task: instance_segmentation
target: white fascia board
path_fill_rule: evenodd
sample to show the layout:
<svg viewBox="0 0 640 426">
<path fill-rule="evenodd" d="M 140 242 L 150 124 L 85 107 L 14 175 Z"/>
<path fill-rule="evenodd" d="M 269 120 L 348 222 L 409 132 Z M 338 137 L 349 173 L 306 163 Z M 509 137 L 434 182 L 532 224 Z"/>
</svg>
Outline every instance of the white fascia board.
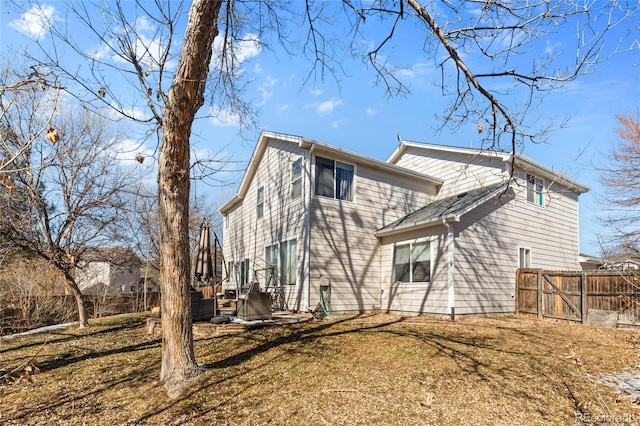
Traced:
<svg viewBox="0 0 640 426">
<path fill-rule="evenodd" d="M 408 148 L 415 148 L 425 150 L 454 153 L 472 156 L 481 156 L 501 159 L 502 160 L 510 159 L 510 154 L 505 152 L 468 148 L 450 146 L 408 141 L 402 140 L 400 144 L 387 160 L 388 163 L 395 164 Z"/>
<path fill-rule="evenodd" d="M 333 159 L 342 160 L 348 163 L 354 163 L 368 166 L 375 169 L 390 173 L 424 181 L 437 185 L 442 185 L 444 181 L 441 179 L 393 164 L 350 151 L 307 139 L 302 140 L 301 147 L 311 150 L 315 153 L 320 155 L 325 154 Z"/>
<path fill-rule="evenodd" d="M 586 185 L 581 183 L 571 178 L 566 175 L 525 156 L 521 155 L 516 155 L 515 164 L 526 172 L 532 172 L 539 175 L 544 178 L 556 183 L 576 192 L 576 193 L 581 194 L 588 192 L 591 189 Z M 510 159 L 505 161 L 511 161 Z"/>
<path fill-rule="evenodd" d="M 219 208 L 219 212 L 224 215 L 230 211 L 231 209 L 242 201 L 256 173 L 261 160 L 271 139 L 275 139 L 300 144 L 302 137 L 291 135 L 266 131 L 262 131 L 259 138 L 253 153 L 249 161 L 248 165 L 237 192 L 230 200 Z"/>
<path fill-rule="evenodd" d="M 439 218 L 428 222 L 391 229 L 384 231 L 378 231 L 374 232 L 374 237 L 381 238 L 391 236 L 408 232 L 413 232 L 429 228 L 438 225 L 443 225 L 443 221 L 450 222 L 459 221 L 459 217 L 456 221 L 456 216 L 450 215 L 445 217 Z"/>
</svg>

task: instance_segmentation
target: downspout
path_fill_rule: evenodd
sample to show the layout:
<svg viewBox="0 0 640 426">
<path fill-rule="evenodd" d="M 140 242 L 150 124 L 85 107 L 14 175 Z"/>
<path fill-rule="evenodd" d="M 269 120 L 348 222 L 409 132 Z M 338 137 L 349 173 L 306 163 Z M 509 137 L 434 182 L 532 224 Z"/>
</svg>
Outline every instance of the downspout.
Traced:
<svg viewBox="0 0 640 426">
<path fill-rule="evenodd" d="M 311 182 L 311 155 L 315 148 L 315 144 L 312 143 L 310 147 L 306 152 L 306 157 L 305 161 L 307 166 L 307 190 L 305 194 L 304 209 L 304 241 L 303 245 L 304 249 L 304 255 L 305 263 L 304 268 L 306 271 L 305 277 L 306 289 L 306 311 L 311 311 L 310 302 L 310 289 L 311 285 L 310 268 L 310 211 L 312 187 Z"/>
<path fill-rule="evenodd" d="M 448 223 L 446 219 L 443 219 L 443 224 L 447 229 L 447 236 L 448 266 L 448 297 L 447 308 L 450 310 L 451 320 L 455 320 L 455 270 L 454 257 L 455 247 L 454 230 L 452 226 Z"/>
</svg>

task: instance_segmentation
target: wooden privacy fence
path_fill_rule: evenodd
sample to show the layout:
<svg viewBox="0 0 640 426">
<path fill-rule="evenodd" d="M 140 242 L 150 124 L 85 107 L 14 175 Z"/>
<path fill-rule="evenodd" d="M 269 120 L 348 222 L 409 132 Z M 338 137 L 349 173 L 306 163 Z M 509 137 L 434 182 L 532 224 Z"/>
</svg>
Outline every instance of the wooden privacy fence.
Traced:
<svg viewBox="0 0 640 426">
<path fill-rule="evenodd" d="M 600 325 L 624 326 L 629 325 L 640 325 L 640 271 L 603 270 L 591 271 L 556 271 L 537 269 L 518 269 L 516 275 L 516 313 L 534 313 L 540 318 L 553 318 Z"/>
</svg>

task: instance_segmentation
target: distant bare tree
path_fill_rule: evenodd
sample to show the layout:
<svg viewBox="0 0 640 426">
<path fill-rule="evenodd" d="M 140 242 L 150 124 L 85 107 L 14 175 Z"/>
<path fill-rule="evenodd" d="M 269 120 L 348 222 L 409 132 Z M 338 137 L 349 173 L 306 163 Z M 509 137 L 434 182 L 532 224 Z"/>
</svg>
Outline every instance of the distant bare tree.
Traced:
<svg viewBox="0 0 640 426">
<path fill-rule="evenodd" d="M 63 107 L 54 101 L 60 96 L 57 89 L 35 90 L 28 89 L 13 93 L 12 107 L 6 110 L 0 123 L 4 139 L 12 142 L 3 147 L 2 156 L 14 158 L 10 170 L 5 174 L 12 184 L 0 191 L 0 201 L 3 213 L 0 217 L 0 237 L 5 244 L 44 259 L 64 274 L 67 290 L 75 297 L 80 327 L 87 327 L 88 321 L 85 306 L 73 272 L 90 246 L 113 245 L 117 238 L 122 212 L 126 209 L 132 194 L 135 169 L 121 166 L 117 155 L 122 136 L 117 133 L 111 123 L 84 109 L 77 110 L 72 107 Z M 6 151 L 12 147 L 18 151 Z M 49 126 L 45 133 L 41 130 Z"/>
<path fill-rule="evenodd" d="M 605 219 L 606 234 L 603 238 L 608 250 L 617 253 L 628 253 L 640 257 L 640 111 L 636 111 L 635 117 L 632 113 L 616 116 L 621 126 L 617 131 L 618 139 L 606 156 L 609 161 L 607 166 L 601 170 L 601 182 L 605 190 L 601 200 L 604 207 L 609 211 L 609 215 Z"/>
</svg>

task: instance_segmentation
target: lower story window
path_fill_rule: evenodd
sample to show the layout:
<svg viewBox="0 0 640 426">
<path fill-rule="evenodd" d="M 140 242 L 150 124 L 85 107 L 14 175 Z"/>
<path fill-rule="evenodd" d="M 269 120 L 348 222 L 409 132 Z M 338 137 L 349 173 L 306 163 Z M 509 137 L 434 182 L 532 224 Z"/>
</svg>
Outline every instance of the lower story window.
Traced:
<svg viewBox="0 0 640 426">
<path fill-rule="evenodd" d="M 293 239 L 282 243 L 273 245 L 265 248 L 265 277 L 266 285 L 297 285 L 297 240 Z"/>
<path fill-rule="evenodd" d="M 522 268 L 530 268 L 531 266 L 531 250 L 527 248 L 520 248 L 519 251 L 519 267 Z"/>
<path fill-rule="evenodd" d="M 394 246 L 394 282 L 414 283 L 418 282 L 422 283 L 430 281 L 430 265 L 431 261 L 430 244 L 427 240 L 426 242 L 412 243 Z"/>
<path fill-rule="evenodd" d="M 249 259 L 240 262 L 240 285 L 241 289 L 248 289 L 250 282 L 250 268 Z"/>
</svg>

